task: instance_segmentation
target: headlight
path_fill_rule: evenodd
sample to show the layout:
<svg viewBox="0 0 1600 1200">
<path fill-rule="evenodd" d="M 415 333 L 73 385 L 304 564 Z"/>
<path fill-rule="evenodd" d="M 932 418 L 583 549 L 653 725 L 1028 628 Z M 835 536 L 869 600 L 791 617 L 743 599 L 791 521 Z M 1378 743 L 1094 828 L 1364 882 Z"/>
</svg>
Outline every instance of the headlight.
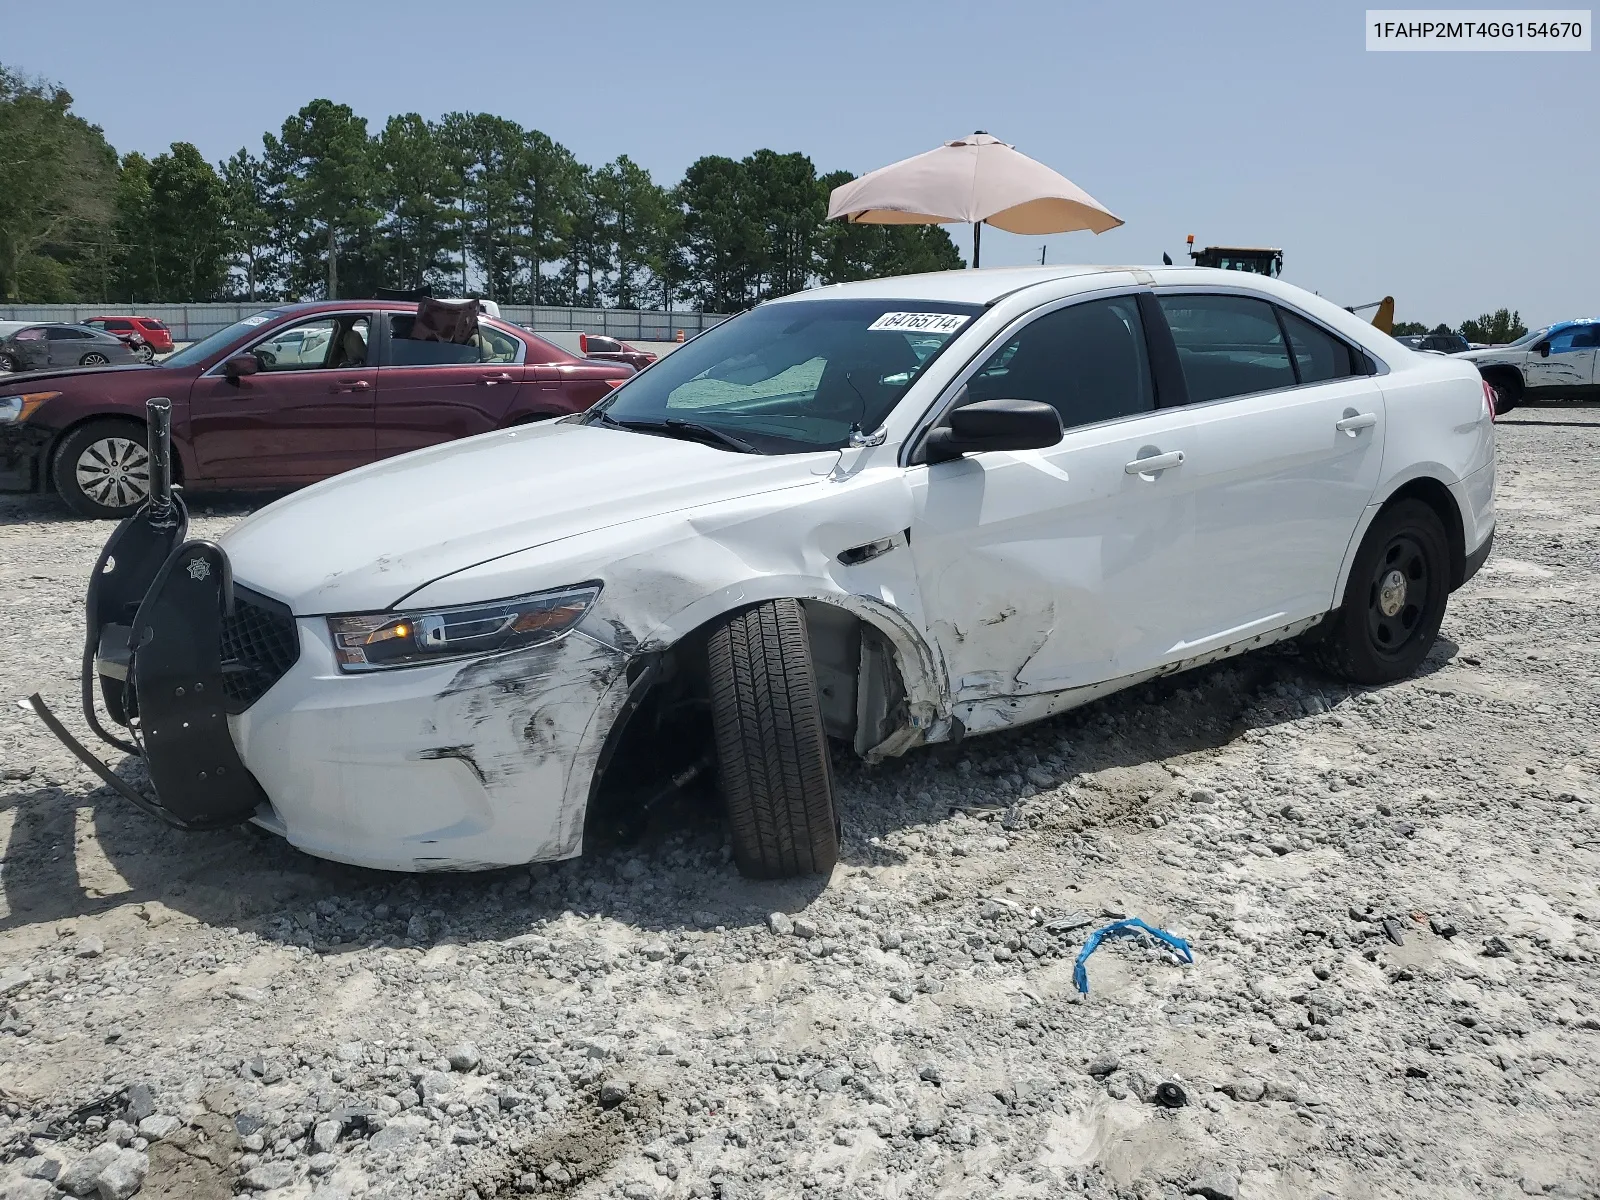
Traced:
<svg viewBox="0 0 1600 1200">
<path fill-rule="evenodd" d="M 553 641 L 568 633 L 584 616 L 603 588 L 598 581 L 565 588 L 463 607 L 331 617 L 327 618 L 341 671 L 356 672 L 424 664 L 502 652 Z"/>
<path fill-rule="evenodd" d="M 60 395 L 59 390 L 0 396 L 0 423 L 12 423 L 24 421 L 41 405 L 47 401 Z"/>
</svg>

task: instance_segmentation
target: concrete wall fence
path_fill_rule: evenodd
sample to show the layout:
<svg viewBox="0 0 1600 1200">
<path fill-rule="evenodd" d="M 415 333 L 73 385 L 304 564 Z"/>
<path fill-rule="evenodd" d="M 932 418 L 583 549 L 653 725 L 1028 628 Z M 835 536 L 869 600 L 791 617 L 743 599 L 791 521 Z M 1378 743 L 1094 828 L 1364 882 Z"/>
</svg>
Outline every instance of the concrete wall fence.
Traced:
<svg viewBox="0 0 1600 1200">
<path fill-rule="evenodd" d="M 583 332 L 637 340 L 674 341 L 680 331 L 688 338 L 728 318 L 724 315 L 656 310 L 594 309 L 502 304 L 500 308 L 503 319 L 536 330 Z M 70 323 L 101 315 L 138 315 L 152 317 L 166 323 L 179 343 L 199 340 L 250 315 L 272 308 L 272 302 L 151 304 L 128 306 L 93 304 L 0 305 L 0 320 L 15 320 Z"/>
</svg>

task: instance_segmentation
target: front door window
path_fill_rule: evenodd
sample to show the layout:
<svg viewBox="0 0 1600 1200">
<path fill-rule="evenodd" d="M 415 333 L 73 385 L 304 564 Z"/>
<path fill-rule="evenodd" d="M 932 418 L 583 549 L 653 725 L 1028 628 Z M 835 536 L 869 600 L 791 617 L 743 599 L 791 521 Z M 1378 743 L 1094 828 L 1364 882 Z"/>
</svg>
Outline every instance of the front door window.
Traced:
<svg viewBox="0 0 1600 1200">
<path fill-rule="evenodd" d="M 258 360 L 261 372 L 283 372 L 359 368 L 367 365 L 368 321 L 367 316 L 342 314 L 317 318 L 276 331 L 250 349 L 250 353 Z"/>
</svg>

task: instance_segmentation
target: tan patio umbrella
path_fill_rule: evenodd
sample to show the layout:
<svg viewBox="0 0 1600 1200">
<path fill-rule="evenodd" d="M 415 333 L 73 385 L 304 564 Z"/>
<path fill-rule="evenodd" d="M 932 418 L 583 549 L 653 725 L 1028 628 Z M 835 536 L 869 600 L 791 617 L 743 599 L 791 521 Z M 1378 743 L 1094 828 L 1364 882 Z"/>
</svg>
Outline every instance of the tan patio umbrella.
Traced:
<svg viewBox="0 0 1600 1200">
<path fill-rule="evenodd" d="M 1125 223 L 1065 177 L 981 131 L 930 151 L 880 168 L 832 190 L 828 218 L 876 224 L 921 224 L 969 222 L 974 226 L 973 266 L 978 267 L 981 227 L 986 223 L 1013 233 L 1035 235 L 1090 229 L 1097 234 Z"/>
</svg>

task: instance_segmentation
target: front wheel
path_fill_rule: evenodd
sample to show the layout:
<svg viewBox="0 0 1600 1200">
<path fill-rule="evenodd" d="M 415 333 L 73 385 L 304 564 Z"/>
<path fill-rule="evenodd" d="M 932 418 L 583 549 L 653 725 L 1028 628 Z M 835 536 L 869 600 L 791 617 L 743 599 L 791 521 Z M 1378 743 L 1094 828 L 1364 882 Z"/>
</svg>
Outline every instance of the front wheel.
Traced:
<svg viewBox="0 0 1600 1200">
<path fill-rule="evenodd" d="M 18 371 L 18 364 L 15 358 L 7 354 L 0 354 L 0 372 L 12 373 Z"/>
<path fill-rule="evenodd" d="M 838 859 L 839 835 L 828 751 L 804 613 L 798 601 L 790 599 L 765 602 L 726 619 L 711 635 L 708 647 L 708 669 L 721 789 L 725 803 L 735 861 L 743 874 L 756 878 L 780 878 L 831 871 Z"/>
<path fill-rule="evenodd" d="M 1435 510 L 1419 500 L 1407 499 L 1390 506 L 1376 517 L 1356 554 L 1342 603 L 1310 647 L 1315 658 L 1332 673 L 1348 681 L 1366 685 L 1390 683 L 1412 675 L 1430 651 L 1443 620 L 1449 592 L 1449 549 L 1445 530 Z"/>
<path fill-rule="evenodd" d="M 133 513 L 149 494 L 149 461 L 144 428 L 136 423 L 112 419 L 91 422 L 69 433 L 57 449 L 53 459 L 52 477 L 57 491 L 70 509 L 79 516 L 98 519 L 118 519 Z"/>
</svg>

